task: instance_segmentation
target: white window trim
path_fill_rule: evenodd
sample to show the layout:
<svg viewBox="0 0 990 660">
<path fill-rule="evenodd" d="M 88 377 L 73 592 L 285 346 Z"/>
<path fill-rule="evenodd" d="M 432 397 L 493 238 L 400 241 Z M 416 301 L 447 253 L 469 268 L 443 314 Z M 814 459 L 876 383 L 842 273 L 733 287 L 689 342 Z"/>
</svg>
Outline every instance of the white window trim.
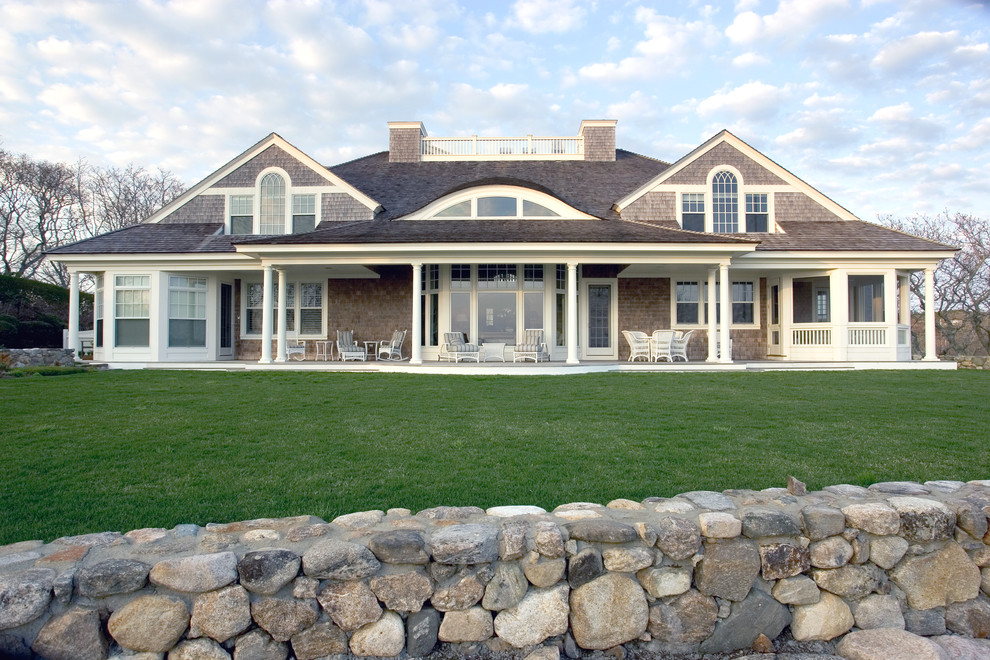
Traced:
<svg viewBox="0 0 990 660">
<path fill-rule="evenodd" d="M 295 335 L 302 339 L 326 339 L 327 333 L 328 287 L 326 280 L 301 278 L 303 279 L 287 280 L 286 285 L 295 287 L 293 311 L 296 322 L 295 329 L 289 333 Z M 300 284 L 321 284 L 321 331 L 317 334 L 300 334 L 298 328 L 298 320 L 300 319 L 301 299 Z M 263 279 L 241 279 L 240 304 L 240 338 L 247 340 L 261 340 L 262 333 L 251 334 L 247 332 L 248 292 L 249 287 L 253 284 L 263 285 Z M 278 308 L 276 303 L 273 307 L 273 319 L 277 319 L 273 325 L 273 339 L 276 335 Z M 273 280 L 273 284 L 277 289 L 277 280 Z"/>
<path fill-rule="evenodd" d="M 236 188 L 224 188 L 218 192 L 223 195 L 224 203 L 224 233 L 229 235 L 231 231 L 231 196 L 246 195 L 252 195 L 253 199 L 252 218 L 252 236 L 258 236 L 260 230 L 261 180 L 269 173 L 280 174 L 285 182 L 285 190 L 286 200 L 284 212 L 284 234 L 292 234 L 292 195 L 315 195 L 315 227 L 322 223 L 322 202 L 323 194 L 344 192 L 339 188 L 331 186 L 293 186 L 291 177 L 285 170 L 279 167 L 268 167 L 259 172 L 252 187 Z"/>
<path fill-rule="evenodd" d="M 670 327 L 677 329 L 706 329 L 709 325 L 704 322 L 707 304 L 705 296 L 705 286 L 707 282 L 707 275 L 670 275 L 669 279 L 670 285 Z M 693 324 L 677 322 L 677 311 L 676 288 L 678 281 L 684 282 L 693 281 L 697 282 L 698 286 L 699 299 L 698 304 L 699 308 L 698 315 L 699 323 Z M 746 329 L 759 329 L 762 323 L 761 314 L 761 294 L 759 277 L 749 278 L 731 277 L 731 283 L 749 283 L 753 285 L 754 298 L 752 302 L 754 323 L 733 323 L 730 315 L 729 322 L 731 328 Z M 716 308 L 719 307 L 720 299 L 716 296 Z M 730 290 L 730 308 L 733 303 Z"/>
<path fill-rule="evenodd" d="M 713 208 L 714 196 L 712 188 L 713 179 L 718 172 L 725 171 L 732 173 L 736 177 L 737 189 L 738 217 L 738 230 L 735 234 L 746 235 L 746 194 L 766 194 L 768 209 L 768 233 L 777 233 L 778 229 L 775 220 L 775 193 L 781 191 L 781 187 L 777 185 L 747 185 L 738 169 L 730 165 L 717 165 L 708 172 L 704 186 L 698 184 L 677 186 L 675 199 L 676 207 L 676 217 L 679 227 L 683 228 L 683 194 L 700 193 L 705 194 L 705 233 L 714 233 L 714 215 Z"/>
<path fill-rule="evenodd" d="M 426 220 L 449 221 L 483 220 L 489 217 L 476 217 L 477 197 L 501 196 L 517 198 L 517 210 L 521 214 L 522 200 L 530 201 L 541 205 L 557 213 L 559 216 L 498 216 L 490 219 L 507 220 L 596 220 L 596 218 L 577 210 L 558 199 L 547 194 L 528 188 L 516 186 L 499 185 L 475 187 L 453 193 L 434 201 L 418 211 L 397 220 Z M 435 218 L 435 214 L 449 206 L 471 199 L 472 217 Z"/>
</svg>

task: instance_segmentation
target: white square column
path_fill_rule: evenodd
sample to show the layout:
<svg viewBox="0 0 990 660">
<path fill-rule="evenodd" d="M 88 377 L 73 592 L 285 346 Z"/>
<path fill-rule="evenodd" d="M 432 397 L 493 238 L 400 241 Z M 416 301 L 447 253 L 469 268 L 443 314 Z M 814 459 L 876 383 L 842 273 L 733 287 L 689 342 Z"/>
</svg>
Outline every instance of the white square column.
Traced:
<svg viewBox="0 0 990 660">
<path fill-rule="evenodd" d="M 273 324 L 273 296 L 272 292 L 273 284 L 273 267 L 270 265 L 265 265 L 263 272 L 263 298 L 262 321 L 261 346 L 261 355 L 259 363 L 264 364 L 270 364 L 272 361 L 272 347 L 271 347 Z"/>
<path fill-rule="evenodd" d="M 567 332 L 566 340 L 567 346 L 566 364 L 579 364 L 578 353 L 578 289 L 577 276 L 578 264 L 570 261 L 567 265 Z"/>
<path fill-rule="evenodd" d="M 278 306 L 277 341 L 275 362 L 283 363 L 286 361 L 287 325 L 286 321 L 287 299 L 287 288 L 286 275 L 285 271 L 280 269 L 276 271 L 278 275 L 278 296 L 277 294 Z"/>
<path fill-rule="evenodd" d="M 412 329 L 411 327 L 412 342 L 410 364 L 422 364 L 422 263 L 411 263 L 413 280 L 412 287 Z"/>
</svg>

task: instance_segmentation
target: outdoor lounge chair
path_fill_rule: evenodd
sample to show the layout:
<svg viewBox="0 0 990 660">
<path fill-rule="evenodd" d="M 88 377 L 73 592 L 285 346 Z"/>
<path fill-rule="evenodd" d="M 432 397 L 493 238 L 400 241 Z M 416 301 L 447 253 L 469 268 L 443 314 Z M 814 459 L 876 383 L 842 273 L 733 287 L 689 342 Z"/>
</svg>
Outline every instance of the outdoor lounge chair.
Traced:
<svg viewBox="0 0 990 660">
<path fill-rule="evenodd" d="M 688 361 L 687 352 L 687 346 L 695 330 L 691 330 L 683 334 L 679 333 L 671 340 L 670 351 L 671 361 L 675 361 L 677 358 L 681 358 L 686 362 Z"/>
<path fill-rule="evenodd" d="M 463 359 L 472 359 L 478 363 L 480 360 L 480 351 L 478 345 L 467 343 L 462 332 L 444 332 L 444 342 L 440 347 L 438 355 L 438 361 L 442 359 L 452 360 L 456 363 Z"/>
<path fill-rule="evenodd" d="M 541 329 L 525 329 L 521 338 L 514 348 L 513 353 L 513 362 L 522 360 L 531 359 L 535 362 L 543 360 L 549 360 L 549 352 L 548 347 L 544 339 L 544 331 Z"/>
<path fill-rule="evenodd" d="M 383 341 L 379 347 L 377 360 L 402 360 L 402 346 L 407 331 L 403 330 L 396 330 L 389 341 Z"/>
<path fill-rule="evenodd" d="M 674 336 L 674 330 L 657 330 L 652 334 L 650 348 L 652 361 L 658 361 L 664 359 L 672 362 L 671 346 Z"/>
<path fill-rule="evenodd" d="M 306 346 L 304 341 L 299 340 L 298 333 L 294 333 L 287 337 L 286 346 L 286 360 L 296 359 L 297 360 L 306 360 Z"/>
<path fill-rule="evenodd" d="M 341 330 L 337 330 L 337 343 L 338 353 L 342 361 L 351 360 L 367 361 L 367 354 L 364 348 L 360 347 L 354 339 L 353 331 Z"/>
<path fill-rule="evenodd" d="M 630 352 L 629 361 L 634 361 L 638 358 L 643 358 L 648 361 L 651 361 L 650 341 L 647 333 L 636 331 L 621 331 L 630 347 Z"/>
</svg>

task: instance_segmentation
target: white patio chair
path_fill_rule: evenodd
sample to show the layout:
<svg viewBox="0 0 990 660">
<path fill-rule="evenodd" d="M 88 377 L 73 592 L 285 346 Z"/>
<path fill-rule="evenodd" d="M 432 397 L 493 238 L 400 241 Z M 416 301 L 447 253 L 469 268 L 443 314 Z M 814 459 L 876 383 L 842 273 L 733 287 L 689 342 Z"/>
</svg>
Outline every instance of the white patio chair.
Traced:
<svg viewBox="0 0 990 660">
<path fill-rule="evenodd" d="M 440 350 L 438 354 L 438 361 L 442 359 L 452 360 L 456 363 L 463 359 L 472 359 L 478 363 L 480 360 L 480 351 L 478 345 L 469 343 L 466 341 L 463 333 L 459 331 L 444 333 L 444 343 L 440 346 Z"/>
<path fill-rule="evenodd" d="M 353 331 L 341 330 L 337 330 L 337 348 L 341 361 L 354 360 L 366 361 L 367 357 L 367 353 L 363 347 L 359 346 L 355 340 Z"/>
<path fill-rule="evenodd" d="M 656 361 L 663 359 L 672 362 L 671 345 L 674 335 L 674 330 L 657 330 L 652 335 L 650 342 L 651 360 Z"/>
<path fill-rule="evenodd" d="M 306 346 L 305 341 L 300 340 L 298 337 L 298 333 L 292 333 L 287 336 L 286 345 L 286 360 L 296 359 L 301 361 L 306 359 Z"/>
<path fill-rule="evenodd" d="M 687 347 L 692 335 L 695 331 L 691 330 L 685 333 L 676 333 L 671 343 L 670 347 L 671 361 L 675 361 L 677 358 L 681 358 L 686 362 L 688 361 L 687 352 Z"/>
<path fill-rule="evenodd" d="M 402 360 L 402 346 L 407 331 L 403 330 L 394 331 L 390 340 L 381 342 L 378 353 L 378 360 L 394 360 L 398 361 Z"/>
<path fill-rule="evenodd" d="M 531 359 L 535 362 L 543 360 L 549 361 L 549 350 L 544 338 L 544 331 L 541 329 L 525 329 L 520 341 L 515 346 L 513 352 L 513 362 L 522 360 Z"/>
<path fill-rule="evenodd" d="M 648 361 L 651 361 L 650 341 L 648 336 L 644 332 L 632 331 L 621 331 L 629 345 L 630 351 L 629 361 L 633 361 L 641 357 Z"/>
</svg>

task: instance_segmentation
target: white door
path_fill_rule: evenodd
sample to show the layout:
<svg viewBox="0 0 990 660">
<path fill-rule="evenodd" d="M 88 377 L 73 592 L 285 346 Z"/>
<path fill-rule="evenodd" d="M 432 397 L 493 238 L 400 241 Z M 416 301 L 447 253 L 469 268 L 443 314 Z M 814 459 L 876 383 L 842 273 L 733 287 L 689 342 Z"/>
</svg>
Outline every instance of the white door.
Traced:
<svg viewBox="0 0 990 660">
<path fill-rule="evenodd" d="M 582 326 L 584 339 L 583 346 L 584 357 L 590 359 L 618 359 L 617 329 L 617 279 L 584 279 L 582 283 Z"/>
<path fill-rule="evenodd" d="M 779 279 L 770 279 L 768 282 L 768 291 L 766 317 L 768 321 L 767 352 L 768 356 L 782 356 L 781 349 L 780 299 L 780 283 Z"/>
</svg>

